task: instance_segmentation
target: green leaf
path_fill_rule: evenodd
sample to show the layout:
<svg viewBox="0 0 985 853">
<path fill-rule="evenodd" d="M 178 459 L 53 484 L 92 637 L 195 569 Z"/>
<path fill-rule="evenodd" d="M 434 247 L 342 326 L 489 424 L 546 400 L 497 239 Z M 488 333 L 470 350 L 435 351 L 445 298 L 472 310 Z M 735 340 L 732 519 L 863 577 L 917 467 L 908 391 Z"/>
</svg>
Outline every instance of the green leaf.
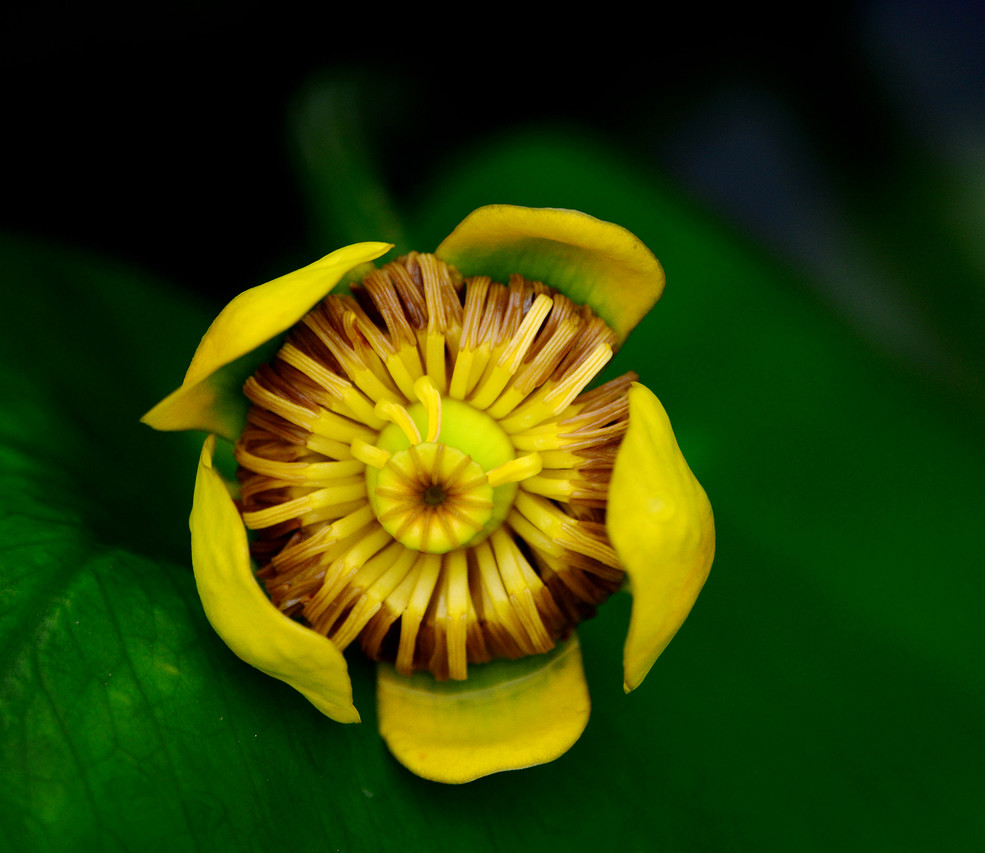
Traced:
<svg viewBox="0 0 985 853">
<path fill-rule="evenodd" d="M 384 82 L 367 74 L 354 75 L 325 72 L 309 79 L 293 99 L 289 118 L 294 165 L 301 177 L 300 184 L 305 196 L 314 239 L 337 247 L 370 239 L 394 243 L 400 253 L 415 248 L 407 244 L 403 226 L 390 198 L 373 148 L 382 133 L 370 133 L 368 126 L 370 116 L 362 107 L 366 101 L 387 102 L 387 109 L 376 112 L 372 117 L 378 122 L 382 120 L 397 121 L 391 81 Z"/>
<path fill-rule="evenodd" d="M 617 355 L 612 372 L 635 369 L 668 409 L 686 458 L 711 497 L 718 529 L 718 554 L 708 582 L 688 622 L 648 677 L 648 712 L 672 733 L 648 731 L 645 712 L 634 722 L 612 718 L 635 762 L 672 763 L 675 774 L 664 786 L 700 778 L 701 792 L 689 810 L 732 820 L 732 829 L 713 836 L 712 847 L 764 847 L 763 838 L 788 839 L 790 848 L 843 846 L 847 832 L 859 846 L 931 846 L 936 838 L 980 840 L 982 827 L 971 817 L 984 787 L 978 770 L 983 756 L 971 727 L 985 700 L 985 645 L 978 603 L 985 599 L 983 501 L 985 461 L 979 396 L 950 393 L 965 386 L 942 375 L 931 381 L 881 356 L 814 296 L 811 287 L 702 216 L 674 192 L 644 180 L 639 165 L 609 160 L 596 145 L 576 141 L 576 134 L 526 133 L 473 153 L 466 168 L 437 183 L 434 205 L 415 220 L 435 236 L 462 212 L 489 201 L 573 207 L 627 226 L 655 252 L 667 271 L 666 294 Z M 683 820 L 670 809 L 651 805 L 663 833 Z M 668 744 L 687 742 L 671 756 Z M 598 731 L 598 712 L 588 734 Z"/>
<path fill-rule="evenodd" d="M 711 576 L 688 621 L 637 691 L 623 695 L 621 657 L 630 601 L 618 596 L 579 631 L 594 708 L 584 737 L 556 763 L 451 787 L 423 782 L 393 762 L 376 732 L 372 668 L 353 655 L 350 667 L 363 726 L 340 726 L 324 718 L 300 695 L 237 660 L 211 631 L 196 599 L 187 554 L 187 516 L 200 437 L 153 434 L 136 419 L 178 381 L 211 314 L 132 271 L 44 246 L 0 241 L 8 301 L 0 321 L 0 828 L 11 849 L 20 850 L 469 850 L 833 850 L 975 849 L 981 846 L 983 674 L 981 484 L 985 467 L 975 404 L 924 382 L 880 356 L 822 307 L 798 279 L 726 233 L 624 158 L 569 138 L 524 135 L 469 155 L 460 171 L 448 170 L 412 218 L 420 249 L 433 248 L 470 209 L 490 201 L 575 207 L 631 228 L 656 252 L 668 272 L 667 294 L 620 351 L 614 370 L 636 369 L 667 407 L 683 451 L 716 509 L 719 548 Z"/>
</svg>

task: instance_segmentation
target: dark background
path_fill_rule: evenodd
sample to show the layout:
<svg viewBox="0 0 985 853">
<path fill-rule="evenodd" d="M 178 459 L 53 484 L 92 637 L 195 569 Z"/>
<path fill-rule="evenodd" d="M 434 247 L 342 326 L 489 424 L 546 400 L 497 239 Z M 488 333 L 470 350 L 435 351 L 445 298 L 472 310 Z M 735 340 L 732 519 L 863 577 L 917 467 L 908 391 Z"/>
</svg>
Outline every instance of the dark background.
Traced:
<svg viewBox="0 0 985 853">
<path fill-rule="evenodd" d="M 614 9 L 593 9 L 578 17 L 505 9 L 464 22 L 465 9 L 415 15 L 340 7 L 303 14 L 274 8 L 261 15 L 203 3 L 161 12 L 74 4 L 43 4 L 7 11 L 2 59 L 5 110 L 0 228 L 83 246 L 136 263 L 182 286 L 227 296 L 293 251 L 305 233 L 306 215 L 286 139 L 286 110 L 306 80 L 327 70 L 358 81 L 365 98 L 359 112 L 384 179 L 397 199 L 410 198 L 447 157 L 471 142 L 528 123 L 558 123 L 615 144 L 752 232 L 796 254 L 809 252 L 798 236 L 833 185 L 857 198 L 880 198 L 915 145 L 953 158 L 972 155 L 954 139 L 981 122 L 983 14 L 979 3 L 838 2 L 776 12 L 693 4 L 655 7 L 655 18 Z"/>
</svg>

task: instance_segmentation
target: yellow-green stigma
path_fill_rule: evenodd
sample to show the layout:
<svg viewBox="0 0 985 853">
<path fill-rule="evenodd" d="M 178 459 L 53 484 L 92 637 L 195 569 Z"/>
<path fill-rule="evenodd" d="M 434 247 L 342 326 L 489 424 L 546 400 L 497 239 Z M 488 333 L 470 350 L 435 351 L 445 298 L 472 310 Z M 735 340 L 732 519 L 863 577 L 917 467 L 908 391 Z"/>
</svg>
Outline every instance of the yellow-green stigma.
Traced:
<svg viewBox="0 0 985 853">
<path fill-rule="evenodd" d="M 394 538 L 409 548 L 428 553 L 444 553 L 470 543 L 488 522 L 492 508 L 492 490 L 482 469 L 466 455 L 441 443 L 422 443 L 393 455 L 375 478 L 376 485 L 371 488 L 370 499 L 380 523 Z"/>
<path fill-rule="evenodd" d="M 544 285 L 514 275 L 506 285 L 479 276 L 466 280 L 432 255 L 411 254 L 369 274 L 346 295 L 330 295 L 293 329 L 277 357 L 247 381 L 244 391 L 254 405 L 237 446 L 244 522 L 256 533 L 251 549 L 273 604 L 344 647 L 357 640 L 369 657 L 393 661 L 401 674 L 425 668 L 439 678 L 465 679 L 468 664 L 547 652 L 616 588 L 624 575 L 604 529 L 606 500 L 615 454 L 627 426 L 630 373 L 586 393 L 584 389 L 611 358 L 615 335 L 597 316 Z"/>
</svg>

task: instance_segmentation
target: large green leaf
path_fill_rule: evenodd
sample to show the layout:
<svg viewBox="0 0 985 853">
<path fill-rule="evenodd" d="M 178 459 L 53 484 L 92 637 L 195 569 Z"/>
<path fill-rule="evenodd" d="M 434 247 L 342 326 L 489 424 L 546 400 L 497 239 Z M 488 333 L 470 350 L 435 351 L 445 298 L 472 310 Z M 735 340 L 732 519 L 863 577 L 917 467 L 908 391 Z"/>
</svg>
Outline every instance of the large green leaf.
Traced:
<svg viewBox="0 0 985 853">
<path fill-rule="evenodd" d="M 8 303 L 0 322 L 0 526 L 0 828 L 14 849 L 411 850 L 791 850 L 971 848 L 980 846 L 982 675 L 981 490 L 985 453 L 967 419 L 978 410 L 960 397 L 947 397 L 881 358 L 815 301 L 797 279 L 725 233 L 644 174 L 601 150 L 557 137 L 527 136 L 473 153 L 438 179 L 408 225 L 423 250 L 433 247 L 470 208 L 489 202 L 571 206 L 616 221 L 641 235 L 668 269 L 668 293 L 620 352 L 616 369 L 636 368 L 667 406 L 685 453 L 715 506 L 720 545 L 712 576 L 688 622 L 636 693 L 623 695 L 620 659 L 629 601 L 619 596 L 581 631 L 594 714 L 580 743 L 554 764 L 450 787 L 420 781 L 391 760 L 375 731 L 372 668 L 354 657 L 351 666 L 363 726 L 334 725 L 291 689 L 241 664 L 212 633 L 196 600 L 187 554 L 187 518 L 198 437 L 156 435 L 135 419 L 176 384 L 210 314 L 131 271 L 12 239 L 0 244 Z"/>
</svg>

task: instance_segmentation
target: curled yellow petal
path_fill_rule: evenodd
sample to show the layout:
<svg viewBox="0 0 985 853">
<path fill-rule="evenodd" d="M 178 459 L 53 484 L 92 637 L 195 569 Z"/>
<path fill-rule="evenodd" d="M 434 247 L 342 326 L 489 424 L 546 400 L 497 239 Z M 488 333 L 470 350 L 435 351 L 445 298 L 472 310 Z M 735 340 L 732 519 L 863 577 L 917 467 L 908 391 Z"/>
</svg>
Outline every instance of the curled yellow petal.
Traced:
<svg viewBox="0 0 985 853">
<path fill-rule="evenodd" d="M 240 383 L 264 358 L 237 371 L 234 364 L 297 323 L 306 312 L 333 289 L 351 270 L 386 253 L 392 247 L 389 243 L 367 242 L 342 248 L 301 269 L 240 293 L 219 314 L 204 335 L 193 357 L 181 386 L 147 413 L 141 421 L 158 430 L 202 429 L 234 441 L 242 427 L 247 405 L 240 392 Z"/>
<path fill-rule="evenodd" d="M 617 334 L 620 344 L 658 300 L 664 289 L 665 277 L 659 261 L 640 240 L 625 228 L 573 210 L 527 208 L 508 205 L 491 205 L 474 210 L 438 247 L 436 255 L 459 269 L 463 275 L 487 275 L 504 283 L 512 273 L 519 273 L 530 279 L 541 281 L 565 294 L 576 303 L 589 305 Z"/>
<path fill-rule="evenodd" d="M 322 713 L 339 722 L 359 722 L 359 715 L 352 702 L 351 685 L 344 656 L 327 638 L 303 626 L 280 613 L 266 597 L 252 574 L 245 527 L 221 477 L 213 466 L 215 437 L 210 435 L 206 440 L 201 454 L 190 521 L 193 564 L 198 592 L 209 622 L 230 649 L 243 660 L 258 669 L 289 684 L 308 698 Z"/>
<path fill-rule="evenodd" d="M 459 784 L 501 771 L 525 768 L 552 761 L 567 751 L 578 739 L 589 721 L 590 701 L 576 635 L 549 653 L 517 660 L 470 666 L 466 682 L 436 682 L 428 673 L 417 673 L 411 678 L 400 676 L 391 665 L 379 664 L 377 693 L 380 732 L 396 759 L 418 776 L 437 782 Z"/>
<path fill-rule="evenodd" d="M 715 545 L 714 520 L 709 500 L 682 456 L 665 410 L 654 394 L 636 382 L 628 393 L 630 411 L 628 429 L 617 457 L 610 486 L 607 522 L 610 539 L 625 569 L 633 599 L 630 625 L 624 648 L 624 687 L 627 692 L 636 688 L 687 617 L 710 571 Z"/>
</svg>

